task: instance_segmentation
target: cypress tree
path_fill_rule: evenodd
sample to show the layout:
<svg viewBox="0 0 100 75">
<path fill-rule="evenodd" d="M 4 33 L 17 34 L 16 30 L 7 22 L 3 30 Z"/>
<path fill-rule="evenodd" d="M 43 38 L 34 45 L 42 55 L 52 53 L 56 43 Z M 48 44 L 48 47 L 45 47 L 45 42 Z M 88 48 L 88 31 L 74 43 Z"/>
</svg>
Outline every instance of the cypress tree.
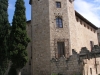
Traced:
<svg viewBox="0 0 100 75">
<path fill-rule="evenodd" d="M 28 60 L 27 51 L 26 49 L 28 44 L 30 40 L 27 35 L 26 28 L 26 21 L 25 10 L 24 1 L 22 0 L 17 0 L 15 6 L 15 10 L 12 23 L 12 28 L 10 36 L 11 39 L 10 46 L 11 44 L 10 48 L 10 52 L 11 60 L 15 69 L 17 70 L 15 71 L 20 71 L 21 67 L 22 69 L 26 64 Z"/>
<path fill-rule="evenodd" d="M 8 55 L 7 57 L 8 53 L 8 42 L 9 32 L 9 28 L 10 26 L 8 20 L 8 15 L 7 11 L 8 5 L 8 0 L 0 0 L 0 75 L 4 75 L 5 72 L 7 68 L 8 62 Z"/>
</svg>

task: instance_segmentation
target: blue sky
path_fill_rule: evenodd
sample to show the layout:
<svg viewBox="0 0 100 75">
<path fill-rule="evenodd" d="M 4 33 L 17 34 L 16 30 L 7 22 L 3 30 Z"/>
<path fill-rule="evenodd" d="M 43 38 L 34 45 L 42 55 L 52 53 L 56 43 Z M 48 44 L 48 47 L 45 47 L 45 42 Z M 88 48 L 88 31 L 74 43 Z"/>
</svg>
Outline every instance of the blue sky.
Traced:
<svg viewBox="0 0 100 75">
<path fill-rule="evenodd" d="M 9 16 L 8 19 L 9 17 L 9 21 L 11 24 L 13 17 L 15 8 L 15 4 L 16 0 L 9 0 L 9 4 L 8 11 Z M 30 20 L 31 18 L 31 5 L 29 5 L 29 0 L 24 0 L 25 2 L 26 12 L 26 16 L 27 20 Z"/>
<path fill-rule="evenodd" d="M 77 11 L 87 19 L 91 22 L 98 27 L 100 27 L 100 0 L 75 0 L 74 3 L 74 7 L 76 11 Z M 9 0 L 8 15 L 9 13 L 9 21 L 11 24 L 13 16 L 15 8 L 15 4 L 16 0 Z M 31 18 L 31 5 L 29 5 L 29 0 L 23 0 L 25 1 L 26 13 L 27 20 L 30 20 Z"/>
</svg>

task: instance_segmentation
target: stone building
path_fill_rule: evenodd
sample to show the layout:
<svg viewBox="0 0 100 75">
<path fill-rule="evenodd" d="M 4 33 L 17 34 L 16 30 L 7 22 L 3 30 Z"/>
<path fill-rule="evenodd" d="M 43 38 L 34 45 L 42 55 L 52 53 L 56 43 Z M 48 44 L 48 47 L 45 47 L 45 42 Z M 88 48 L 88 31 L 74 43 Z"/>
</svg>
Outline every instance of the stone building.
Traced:
<svg viewBox="0 0 100 75">
<path fill-rule="evenodd" d="M 31 39 L 31 42 L 28 47 L 29 56 L 29 60 L 30 59 L 28 63 L 22 70 L 22 75 L 96 75 L 100 74 L 100 51 L 100 47 L 98 46 L 97 31 L 98 28 L 86 19 L 76 11 L 75 12 L 73 4 L 74 0 L 30 0 L 31 8 L 31 24 L 29 20 L 28 23 L 28 28 L 27 26 L 28 33 Z"/>
<path fill-rule="evenodd" d="M 100 47 L 100 27 L 97 32 L 98 38 L 98 42 Z"/>
</svg>

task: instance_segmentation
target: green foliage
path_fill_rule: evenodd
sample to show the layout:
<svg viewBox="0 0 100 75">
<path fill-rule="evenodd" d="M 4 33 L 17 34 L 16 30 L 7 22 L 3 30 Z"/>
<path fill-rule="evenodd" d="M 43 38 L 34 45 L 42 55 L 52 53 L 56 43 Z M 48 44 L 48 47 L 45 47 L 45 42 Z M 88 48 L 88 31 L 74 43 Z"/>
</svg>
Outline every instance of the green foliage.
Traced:
<svg viewBox="0 0 100 75">
<path fill-rule="evenodd" d="M 64 74 L 58 73 L 58 75 L 62 75 Z"/>
<path fill-rule="evenodd" d="M 15 69 L 13 65 L 11 65 L 11 67 L 8 73 L 8 75 L 17 75 L 16 69 Z"/>
<path fill-rule="evenodd" d="M 8 0 L 0 0 L 0 75 L 4 75 L 5 72 L 7 68 L 8 62 L 8 57 L 7 59 L 8 56 L 8 52 L 9 54 L 8 49 L 8 44 L 9 32 L 9 28 L 10 26 L 8 20 L 8 15 L 7 11 L 8 5 Z"/>
<path fill-rule="evenodd" d="M 16 69 L 20 69 L 24 67 L 26 64 L 28 60 L 27 53 L 27 49 L 26 51 L 27 46 L 30 41 L 30 40 L 27 35 L 26 28 L 26 21 L 25 10 L 24 1 L 22 0 L 17 0 L 15 6 L 15 12 L 13 17 L 12 28 L 10 36 L 11 41 L 10 44 L 10 57 L 13 64 Z"/>
<path fill-rule="evenodd" d="M 52 75 L 58 75 L 54 73 L 53 73 Z"/>
</svg>

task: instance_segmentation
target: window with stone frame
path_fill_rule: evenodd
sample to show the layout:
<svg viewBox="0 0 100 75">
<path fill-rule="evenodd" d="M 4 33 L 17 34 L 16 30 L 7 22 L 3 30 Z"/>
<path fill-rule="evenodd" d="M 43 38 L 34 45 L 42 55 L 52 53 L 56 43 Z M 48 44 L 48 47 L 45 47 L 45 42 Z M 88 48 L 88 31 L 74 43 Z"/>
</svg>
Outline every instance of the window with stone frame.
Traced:
<svg viewBox="0 0 100 75">
<path fill-rule="evenodd" d="M 63 37 L 61 40 L 60 38 L 56 38 L 54 39 L 54 51 L 55 51 L 55 58 L 58 58 L 60 57 L 63 56 L 67 58 L 69 57 L 69 39 L 64 39 Z M 62 43 L 62 47 L 61 48 L 60 41 Z M 63 51 L 61 52 L 61 50 Z M 59 50 L 58 50 L 59 49 Z M 59 52 L 58 52 L 59 51 Z"/>
<path fill-rule="evenodd" d="M 56 2 L 56 6 L 57 8 L 61 8 L 61 2 Z"/>
<path fill-rule="evenodd" d="M 56 20 L 56 24 L 58 28 L 63 28 L 63 24 L 62 19 L 61 17 L 57 17 Z"/>
<path fill-rule="evenodd" d="M 65 56 L 65 43 L 63 42 L 57 42 L 58 55 L 58 58 L 64 56 Z"/>
</svg>

